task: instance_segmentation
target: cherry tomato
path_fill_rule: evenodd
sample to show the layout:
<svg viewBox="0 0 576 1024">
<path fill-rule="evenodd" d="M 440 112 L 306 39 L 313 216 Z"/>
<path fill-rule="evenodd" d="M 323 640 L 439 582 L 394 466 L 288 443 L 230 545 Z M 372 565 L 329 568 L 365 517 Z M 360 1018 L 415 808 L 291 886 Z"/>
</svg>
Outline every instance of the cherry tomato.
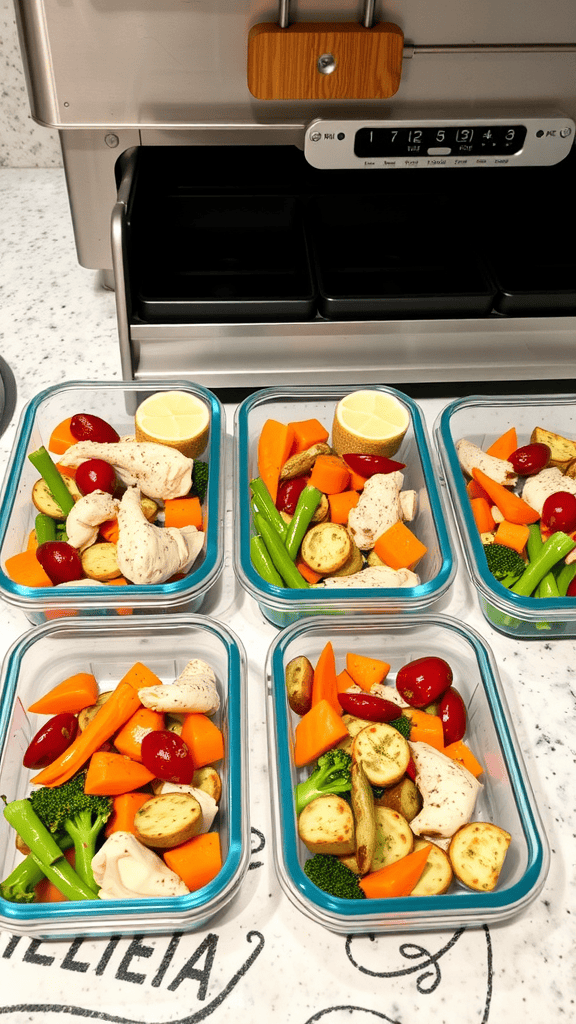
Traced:
<svg viewBox="0 0 576 1024">
<path fill-rule="evenodd" d="M 179 735 L 168 730 L 153 730 L 145 735 L 142 741 L 141 748 L 142 761 L 145 767 L 154 774 L 156 778 L 178 784 L 190 784 L 194 773 L 194 763 L 188 746 Z"/>
<path fill-rule="evenodd" d="M 514 470 L 518 475 L 529 476 L 536 474 L 546 467 L 550 461 L 551 451 L 548 445 L 540 442 L 534 442 L 527 445 L 519 447 L 509 456 L 508 460 L 512 465 Z"/>
<path fill-rule="evenodd" d="M 393 702 L 376 695 L 352 693 L 343 692 L 338 695 L 339 703 L 345 712 L 369 721 L 382 722 L 389 722 L 401 716 L 402 712 L 400 707 Z"/>
<path fill-rule="evenodd" d="M 467 715 L 465 705 L 461 696 L 454 687 L 450 687 L 440 697 L 437 714 L 442 719 L 444 743 L 445 746 L 462 739 L 466 733 Z"/>
<path fill-rule="evenodd" d="M 41 769 L 52 763 L 57 758 L 68 748 L 75 738 L 78 728 L 78 721 L 74 714 L 66 712 L 58 714 L 45 723 L 36 734 L 30 743 L 24 755 L 23 764 L 27 769 Z"/>
<path fill-rule="evenodd" d="M 84 578 L 81 559 L 77 550 L 66 542 L 54 541 L 46 541 L 36 549 L 36 557 L 54 585 Z"/>
<path fill-rule="evenodd" d="M 72 416 L 70 424 L 70 430 L 73 436 L 79 441 L 92 441 L 102 443 L 118 442 L 120 439 L 119 435 L 111 425 L 96 415 L 84 413 L 80 413 Z"/>
<path fill-rule="evenodd" d="M 277 494 L 276 507 L 279 511 L 284 511 L 291 515 L 294 513 L 299 496 L 307 484 L 308 477 L 304 476 L 300 476 L 290 480 L 284 481 L 279 485 Z"/>
<path fill-rule="evenodd" d="M 576 576 L 570 583 L 567 589 L 567 597 L 576 597 Z"/>
<path fill-rule="evenodd" d="M 542 511 L 542 520 L 544 524 L 554 531 L 562 531 L 568 534 L 576 529 L 576 496 L 570 492 L 566 491 L 559 491 L 547 497 L 544 503 Z"/>
<path fill-rule="evenodd" d="M 347 453 L 342 456 L 344 460 L 351 469 L 363 477 L 368 478 L 378 473 L 385 474 L 404 469 L 406 464 L 382 456 L 357 453 Z"/>
<path fill-rule="evenodd" d="M 80 491 L 83 496 L 96 490 L 100 490 L 110 494 L 114 493 L 117 483 L 115 471 L 111 465 L 100 459 L 89 459 L 79 465 L 76 471 L 75 480 Z"/>
<path fill-rule="evenodd" d="M 429 656 L 417 659 L 401 667 L 397 674 L 396 687 L 402 698 L 412 707 L 423 708 L 432 703 L 452 685 L 452 671 L 447 662 L 437 656 Z"/>
</svg>

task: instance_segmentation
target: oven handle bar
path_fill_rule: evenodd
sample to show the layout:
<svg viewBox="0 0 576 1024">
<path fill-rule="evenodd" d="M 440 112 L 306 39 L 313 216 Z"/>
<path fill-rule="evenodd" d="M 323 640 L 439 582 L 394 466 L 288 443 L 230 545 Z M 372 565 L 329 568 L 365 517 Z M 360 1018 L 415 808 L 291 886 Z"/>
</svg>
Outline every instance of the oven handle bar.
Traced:
<svg viewBox="0 0 576 1024">
<path fill-rule="evenodd" d="M 422 45 L 405 42 L 403 52 L 403 59 L 409 59 L 416 55 L 460 54 L 487 53 L 537 53 L 576 52 L 576 42 L 572 43 L 514 43 L 492 44 L 426 44 Z"/>
</svg>

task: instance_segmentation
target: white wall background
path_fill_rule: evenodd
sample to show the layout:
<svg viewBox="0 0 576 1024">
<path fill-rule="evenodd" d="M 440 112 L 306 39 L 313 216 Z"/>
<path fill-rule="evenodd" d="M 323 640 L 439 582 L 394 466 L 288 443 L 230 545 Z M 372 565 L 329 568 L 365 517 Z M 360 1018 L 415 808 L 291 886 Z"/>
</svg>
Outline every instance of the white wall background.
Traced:
<svg viewBox="0 0 576 1024">
<path fill-rule="evenodd" d="M 0 167 L 18 167 L 29 168 L 62 166 L 58 133 L 54 130 L 39 126 L 31 118 L 16 26 L 13 0 L 0 0 Z"/>
</svg>

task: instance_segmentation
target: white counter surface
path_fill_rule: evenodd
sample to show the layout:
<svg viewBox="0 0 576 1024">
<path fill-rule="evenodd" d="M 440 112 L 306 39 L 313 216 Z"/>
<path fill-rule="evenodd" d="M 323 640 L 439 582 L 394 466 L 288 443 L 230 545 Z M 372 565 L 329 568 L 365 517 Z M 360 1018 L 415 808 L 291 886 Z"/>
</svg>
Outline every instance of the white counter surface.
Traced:
<svg viewBox="0 0 576 1024">
<path fill-rule="evenodd" d="M 439 610 L 460 618 L 479 631 L 494 651 L 528 772 L 551 847 L 551 868 L 543 892 L 522 916 L 504 925 L 435 933 L 357 937 L 348 941 L 308 922 L 282 894 L 274 873 L 268 792 L 263 669 L 266 650 L 275 632 L 251 599 L 238 592 L 227 549 L 223 578 L 205 611 L 228 622 L 241 638 L 249 655 L 249 692 L 252 852 L 250 867 L 238 898 L 202 932 L 183 935 L 47 942 L 0 933 L 0 1015 L 15 1024 L 93 1019 L 128 1024 L 189 1023 L 211 1019 L 216 1024 L 275 1019 L 281 1024 L 365 1022 L 376 1020 L 401 1024 L 427 1020 L 439 1024 L 525 1024 L 529 1022 L 576 1021 L 576 712 L 575 689 L 576 641 L 516 642 L 498 635 L 485 622 L 461 564 L 456 582 Z M 0 254 L 0 354 L 13 370 L 17 386 L 17 416 L 27 400 L 45 387 L 66 379 L 105 380 L 121 378 L 113 295 L 100 289 L 95 273 L 77 266 L 62 170 L 0 170 Z M 0 617 L 0 657 L 30 625 L 21 613 L 3 605 Z M 0 478 L 4 470 L 16 430 L 16 416 L 0 441 Z M 420 402 L 430 428 L 443 402 L 426 398 Z M 233 408 L 227 407 L 228 433 L 232 430 Z"/>
</svg>

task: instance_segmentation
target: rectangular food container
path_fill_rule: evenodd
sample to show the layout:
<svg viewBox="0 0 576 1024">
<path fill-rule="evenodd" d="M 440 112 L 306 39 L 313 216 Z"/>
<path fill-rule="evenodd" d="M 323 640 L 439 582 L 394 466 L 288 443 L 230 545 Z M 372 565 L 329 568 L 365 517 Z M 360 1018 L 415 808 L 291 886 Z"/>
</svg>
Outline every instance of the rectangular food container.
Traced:
<svg viewBox="0 0 576 1024">
<path fill-rule="evenodd" d="M 549 849 L 510 719 L 493 655 L 476 631 L 445 615 L 423 614 L 412 620 L 404 616 L 376 617 L 361 622 L 350 616 L 339 619 L 320 618 L 294 624 L 277 635 L 269 650 L 267 662 L 270 783 L 272 792 L 275 864 L 280 884 L 287 898 L 311 920 L 341 934 L 400 932 L 492 924 L 506 920 L 525 909 L 542 890 L 549 867 Z M 385 659 L 392 667 L 385 683 L 393 682 L 400 666 L 428 654 L 446 659 L 454 673 L 454 685 L 466 703 L 468 719 L 466 741 L 484 768 L 473 820 L 490 820 L 510 833 L 512 838 L 497 887 L 489 893 L 467 889 L 454 881 L 446 895 L 368 900 L 341 899 L 326 894 L 309 881 L 302 867 L 311 854 L 299 840 L 294 805 L 294 786 L 309 775 L 312 766 L 297 770 L 293 762 L 294 730 L 298 719 L 289 708 L 285 680 L 285 669 L 291 659 L 304 654 L 315 665 L 326 642 L 332 641 L 338 670 L 344 666 L 347 651 Z"/>
<path fill-rule="evenodd" d="M 405 463 L 404 488 L 416 490 L 418 497 L 418 512 L 410 527 L 429 550 L 416 568 L 421 582 L 418 586 L 402 588 L 374 588 L 348 589 L 344 586 L 327 589 L 315 587 L 305 590 L 278 587 L 262 579 L 253 566 L 250 555 L 250 539 L 254 532 L 250 504 L 250 480 L 258 475 L 257 458 L 258 439 L 264 422 L 270 418 L 286 423 L 316 417 L 331 434 L 335 407 L 340 399 L 354 389 L 320 386 L 305 386 L 264 389 L 247 398 L 236 411 L 234 430 L 235 458 L 235 529 L 234 568 L 240 584 L 256 600 L 267 619 L 277 626 L 284 626 L 303 616 L 326 613 L 363 612 L 383 611 L 409 613 L 421 611 L 445 594 L 453 579 L 455 564 L 442 500 L 432 464 L 431 451 L 423 416 L 418 405 L 407 396 L 393 389 L 379 385 L 367 385 L 372 389 L 394 396 L 407 408 L 410 418 L 408 430 L 394 458 Z"/>
<path fill-rule="evenodd" d="M 576 601 L 572 598 L 526 598 L 512 593 L 495 580 L 488 568 L 466 490 L 466 478 L 460 467 L 455 445 L 459 439 L 466 438 L 484 450 L 510 427 L 516 427 L 519 446 L 527 444 L 535 426 L 539 426 L 569 438 L 576 438 L 576 395 L 527 396 L 474 396 L 455 400 L 442 410 L 434 426 L 435 440 L 445 475 L 468 571 L 477 591 L 482 612 L 492 627 L 507 636 L 542 640 L 555 637 L 568 637 L 576 635 Z"/>
<path fill-rule="evenodd" d="M 30 400 L 22 412 L 10 460 L 6 471 L 0 508 L 0 594 L 6 602 L 21 609 L 32 623 L 39 624 L 57 615 L 157 613 L 182 611 L 198 612 L 208 592 L 220 575 L 223 565 L 223 460 L 224 411 L 217 397 L 201 386 L 178 380 L 147 383 L 127 382 L 70 382 L 49 387 Z M 48 447 L 51 431 L 64 419 L 80 412 L 93 413 L 108 421 L 121 436 L 134 434 L 134 411 L 141 402 L 154 393 L 170 390 L 187 392 L 205 402 L 210 414 L 210 428 L 207 446 L 200 459 L 209 463 L 209 477 L 206 501 L 206 537 L 203 549 L 186 578 L 169 583 L 120 587 L 84 586 L 71 588 L 45 587 L 29 587 L 13 582 L 4 571 L 6 559 L 26 548 L 28 535 L 34 526 L 35 509 L 31 499 L 31 489 L 39 474 L 27 456 L 42 445 Z"/>
<path fill-rule="evenodd" d="M 250 847 L 245 666 L 245 651 L 232 630 L 204 616 L 166 615 L 156 617 L 61 620 L 33 628 L 11 647 L 2 664 L 2 702 L 0 716 L 0 788 L 7 801 L 26 797 L 30 793 L 29 779 L 34 773 L 22 767 L 23 753 L 46 717 L 27 713 L 27 706 L 53 686 L 78 671 L 93 672 L 102 691 L 114 688 L 128 669 L 138 660 L 151 669 L 166 683 L 173 682 L 191 658 L 205 659 L 215 670 L 221 705 L 213 718 L 225 735 L 225 758 L 216 766 L 222 779 L 222 796 L 214 826 L 220 832 L 223 866 L 217 877 L 205 887 L 186 896 L 151 899 L 75 901 L 49 904 L 15 904 L 0 897 L 0 923 L 8 932 L 52 939 L 89 935 L 93 937 L 138 933 L 153 934 L 202 928 L 210 918 L 227 906 L 239 890 L 248 865 Z M 21 859 L 15 848 L 14 831 L 0 815 L 1 852 L 0 876 L 4 880 Z"/>
</svg>

